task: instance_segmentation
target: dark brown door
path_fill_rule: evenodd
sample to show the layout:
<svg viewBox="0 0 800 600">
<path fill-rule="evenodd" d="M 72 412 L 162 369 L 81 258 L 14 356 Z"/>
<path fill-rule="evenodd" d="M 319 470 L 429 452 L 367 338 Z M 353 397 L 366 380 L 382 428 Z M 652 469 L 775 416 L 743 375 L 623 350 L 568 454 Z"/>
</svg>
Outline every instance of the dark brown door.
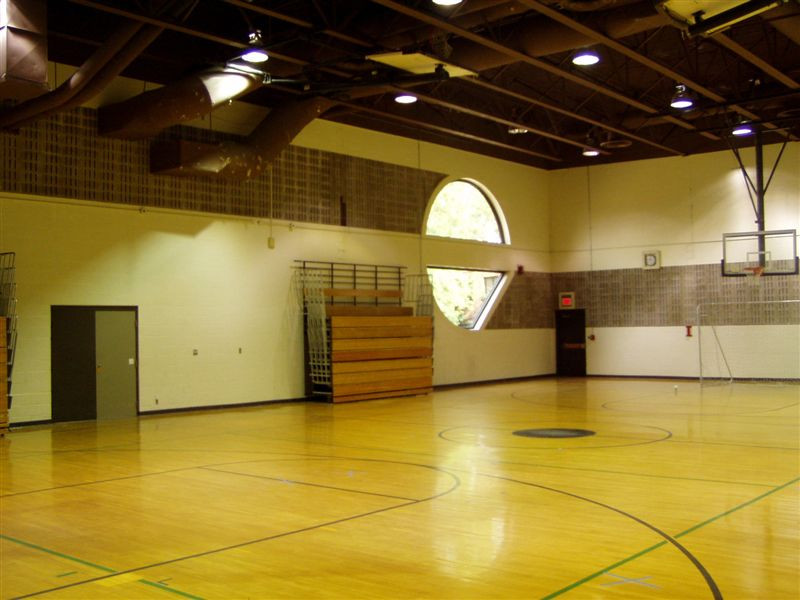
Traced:
<svg viewBox="0 0 800 600">
<path fill-rule="evenodd" d="M 581 309 L 556 310 L 556 368 L 558 376 L 586 376 L 585 310 Z"/>
<path fill-rule="evenodd" d="M 51 311 L 51 367 L 52 389 L 52 420 L 59 421 L 92 420 L 96 418 L 95 314 L 94 310 L 86 307 L 64 306 L 52 306 Z"/>
<path fill-rule="evenodd" d="M 135 417 L 138 411 L 137 308 L 133 307 L 53 306 L 51 310 L 51 347 L 52 421 L 68 421 Z"/>
</svg>

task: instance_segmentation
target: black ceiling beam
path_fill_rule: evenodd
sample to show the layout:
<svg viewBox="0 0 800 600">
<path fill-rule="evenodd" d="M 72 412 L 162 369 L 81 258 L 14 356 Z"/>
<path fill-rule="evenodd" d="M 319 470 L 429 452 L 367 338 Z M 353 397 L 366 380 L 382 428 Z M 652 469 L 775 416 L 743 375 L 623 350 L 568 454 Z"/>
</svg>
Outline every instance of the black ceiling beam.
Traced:
<svg viewBox="0 0 800 600">
<path fill-rule="evenodd" d="M 541 3 L 537 0 L 517 0 L 522 4 L 533 10 L 582 34 L 622 54 L 630 59 L 651 69 L 662 75 L 682 84 L 718 104 L 727 104 L 730 109 L 750 120 L 760 120 L 760 116 L 736 104 L 728 104 L 727 99 L 685 75 L 655 61 L 611 38 L 590 28 L 560 12 Z M 709 136 L 709 132 L 698 132 L 702 135 Z M 729 49 L 734 48 L 734 44 L 731 40 Z M 777 129 L 777 127 L 764 124 L 770 128 Z M 755 55 L 749 53 L 752 58 L 756 59 Z M 724 44 L 724 40 L 720 40 L 720 44 Z M 760 61 L 768 68 L 764 61 Z"/>
<path fill-rule="evenodd" d="M 396 121 L 416 127 L 421 127 L 433 131 L 493 146 L 539 158 L 556 163 L 562 162 L 560 158 L 555 156 L 512 145 L 482 136 L 420 120 L 365 106 L 357 103 L 340 101 L 336 104 L 347 107 L 353 110 Z"/>
<path fill-rule="evenodd" d="M 658 114 L 659 110 L 642 102 L 564 70 L 547 62 L 524 53 L 452 24 L 440 18 L 422 11 L 409 7 L 393 0 L 371 0 L 372 2 L 439 28 L 450 33 L 464 38 L 512 58 L 517 61 L 525 63 L 550 73 L 558 77 L 594 91 L 650 114 Z M 695 126 L 676 117 L 671 117 L 674 123 L 686 129 L 695 130 Z"/>
<path fill-rule="evenodd" d="M 464 78 L 460 80 L 519 100 L 539 106 L 543 108 L 575 119 L 596 127 L 654 147 L 674 155 L 684 155 L 682 151 L 676 149 L 638 135 L 625 129 L 615 127 L 606 123 L 570 111 L 557 106 L 511 90 L 479 78 Z"/>
</svg>

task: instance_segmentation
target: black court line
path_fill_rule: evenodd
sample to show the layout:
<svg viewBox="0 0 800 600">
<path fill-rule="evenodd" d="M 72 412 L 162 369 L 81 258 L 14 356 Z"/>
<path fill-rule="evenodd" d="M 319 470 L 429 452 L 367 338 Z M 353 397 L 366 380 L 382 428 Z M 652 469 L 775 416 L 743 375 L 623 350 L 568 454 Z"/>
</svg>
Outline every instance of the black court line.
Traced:
<svg viewBox="0 0 800 600">
<path fill-rule="evenodd" d="M 544 464 L 515 461 L 503 461 L 480 459 L 490 464 L 527 466 L 542 468 L 613 474 L 647 478 L 670 479 L 678 481 L 692 481 L 738 485 L 759 486 L 765 487 L 773 484 L 675 476 L 657 475 L 648 473 L 558 466 Z M 4 494 L 0 494 L 0 498 L 44 492 L 135 478 L 186 471 L 206 467 L 224 466 L 264 461 L 260 458 L 246 461 L 229 461 L 207 465 L 197 465 L 177 469 L 99 480 Z M 186 453 L 209 452 L 217 454 L 272 454 L 293 456 L 298 458 L 272 458 L 271 461 L 312 459 L 317 460 L 330 460 L 330 457 L 323 455 L 309 455 L 293 452 L 284 452 L 244 450 L 216 450 L 210 451 L 206 448 L 190 449 L 172 449 L 168 448 L 152 449 L 127 449 L 119 448 L 110 450 L 111 452 Z M 311 442 L 311 444 L 331 448 L 344 448 L 352 450 L 377 451 L 386 453 L 435 458 L 435 454 L 418 452 L 400 451 L 383 447 L 347 445 L 318 442 Z M 710 442 L 695 442 L 670 438 L 670 442 L 693 444 L 714 444 L 797 451 L 793 448 L 741 445 Z M 87 449 L 73 452 L 94 452 L 98 449 Z M 525 448 L 511 448 L 525 450 Z"/>
<path fill-rule="evenodd" d="M 200 469 L 210 471 L 254 478 L 285 483 L 289 483 L 338 491 L 368 495 L 393 499 L 418 502 L 421 499 L 379 493 L 314 483 L 282 478 L 231 471 L 216 468 L 206 467 L 200 467 Z"/>
<path fill-rule="evenodd" d="M 794 402 L 794 403 L 771 409 L 766 409 L 761 411 L 751 412 L 745 413 L 740 416 L 756 416 L 764 413 L 773 412 L 800 405 L 800 402 Z"/>
<path fill-rule="evenodd" d="M 617 400 L 610 400 L 602 404 L 601 408 L 613 412 L 627 414 L 646 414 L 650 416 L 674 417 L 678 416 L 691 417 L 705 417 L 707 416 L 730 417 L 756 416 L 762 413 L 775 411 L 794 406 L 800 403 L 794 403 L 776 408 L 760 411 L 744 410 L 744 412 L 687 412 L 692 406 L 679 406 L 686 412 L 678 412 L 651 410 L 656 406 L 644 407 L 640 409 L 621 409 L 608 406 L 612 404 L 632 401 L 627 399 L 619 399 Z M 693 400 L 695 404 L 705 402 L 702 398 Z M 732 410 L 743 410 L 743 407 L 733 407 Z M 714 408 L 719 411 L 719 406 Z M 728 400 L 734 403 L 736 400 Z"/>
<path fill-rule="evenodd" d="M 679 481 L 693 481 L 713 483 L 767 487 L 774 485 L 770 483 L 760 483 L 740 481 L 720 480 L 677 476 L 659 475 L 647 473 L 557 466 L 531 462 L 496 460 L 483 458 L 478 460 L 491 464 L 498 465 L 515 465 L 590 472 L 616 474 L 651 478 L 668 479 Z M 390 454 L 401 454 L 409 456 L 416 456 L 435 459 L 438 455 L 430 453 L 395 450 L 383 447 L 346 445 L 317 442 L 310 442 L 309 445 L 317 445 L 329 448 L 383 452 Z M 300 457 L 317 458 L 327 460 L 327 456 L 319 455 L 308 455 L 287 452 L 279 454 L 294 454 Z M 259 454 L 255 451 L 219 451 L 223 453 Z M 239 464 L 249 462 L 260 462 L 260 458 L 247 461 L 225 463 L 221 466 L 231 464 Z M 705 442 L 690 442 L 682 441 L 671 438 L 669 442 L 694 443 L 701 444 Z M 188 452 L 196 452 L 205 451 L 205 448 L 195 450 L 182 450 Z M 297 460 L 289 458 L 285 459 L 270 459 L 273 460 Z M 529 449 L 512 447 L 511 449 L 520 449 L 524 451 Z M 162 451 L 162 450 L 150 450 L 151 452 Z M 268 455 L 273 452 L 263 452 Z M 174 450 L 164 450 L 170 452 Z"/>
<path fill-rule="evenodd" d="M 681 481 L 687 481 L 768 487 L 775 485 L 771 483 L 760 483 L 740 481 L 722 480 L 678 476 L 658 475 L 648 473 L 558 466 L 539 463 L 501 460 L 493 460 L 481 457 L 480 461 L 494 465 L 505 465 L 526 466 L 538 468 L 547 468 L 572 471 L 627 475 L 626 476 L 666 479 Z M 388 453 L 423 457 L 433 459 L 438 458 L 435 454 L 419 452 L 400 451 L 377 447 L 327 444 L 317 444 L 332 448 L 342 448 L 369 451 L 382 451 Z M 296 454 L 301 458 L 268 459 L 272 461 L 283 460 L 300 460 L 314 458 L 320 460 L 330 460 L 326 455 L 314 455 Z M 252 462 L 261 462 L 262 458 L 253 460 L 223 463 L 222 467 L 226 465 L 246 464 Z M 253 454 L 257 452 L 241 451 L 225 451 L 233 453 Z M 458 472 L 460 469 L 453 467 L 447 467 Z M 360 458 L 365 461 L 371 459 Z M 294 454 L 286 452 L 281 454 Z"/>
<path fill-rule="evenodd" d="M 642 525 L 653 531 L 686 556 L 703 577 L 715 600 L 722 600 L 723 596 L 712 576 L 699 560 L 677 540 L 657 527 L 630 513 L 602 502 L 559 489 L 543 485 L 502 476 L 499 476 L 477 473 L 484 477 L 520 484 L 560 494 L 599 506 L 617 513 Z"/>
<path fill-rule="evenodd" d="M 45 488 L 0 494 L 0 498 L 10 497 L 78 487 L 89 486 L 97 484 L 108 483 L 127 480 L 181 472 L 205 468 L 221 466 L 226 466 L 232 464 L 242 464 L 250 462 L 262 462 L 266 460 L 299 460 L 298 458 L 272 459 L 257 458 L 247 461 L 240 461 L 233 463 L 229 461 L 205 465 L 196 465 L 161 471 L 157 471 L 127 476 L 67 484 Z M 145 451 L 132 449 L 128 450 L 119 449 L 121 450 L 111 450 L 117 452 L 145 452 Z M 174 450 L 145 450 L 148 452 L 174 452 Z M 209 452 L 204 449 L 197 449 L 195 450 L 183 450 L 186 452 Z M 261 452 L 265 454 L 296 454 L 296 456 L 305 456 L 292 453 Z M 254 454 L 258 454 L 258 452 L 246 451 L 237 451 L 237 453 Z M 89 450 L 86 452 L 91 452 L 94 450 Z"/>
<path fill-rule="evenodd" d="M 760 495 L 701 522 L 685 530 L 674 535 L 676 539 L 690 534 L 700 529 L 733 513 L 748 507 L 759 501 L 800 481 L 800 478 L 799 477 L 777 486 L 765 492 Z M 608 573 L 613 569 L 627 563 L 653 551 L 667 544 L 667 542 L 663 541 L 642 550 L 627 557 L 601 570 L 591 574 L 579 580 L 545 596 L 542 600 L 550 600 L 574 589 L 595 578 L 600 575 Z"/>
<path fill-rule="evenodd" d="M 568 467 L 535 463 L 531 463 L 507 461 L 486 461 L 492 464 L 522 466 L 529 467 L 594 473 L 611 474 L 635 477 L 641 477 L 683 481 L 690 481 L 708 483 L 714 483 L 732 485 L 742 485 L 760 487 L 773 487 L 774 484 L 724 480 L 718 480 L 710 479 L 678 476 L 660 475 L 645 473 L 573 467 Z"/>
<path fill-rule="evenodd" d="M 546 405 L 550 407 L 554 406 L 576 409 L 586 409 L 585 403 L 590 399 L 588 397 L 584 399 L 575 399 L 565 402 L 564 399 L 552 401 Z M 650 393 L 632 396 L 628 398 L 622 398 L 607 402 L 634 401 L 649 398 L 656 398 L 668 395 L 666 391 L 659 391 Z M 520 394 L 525 392 L 513 392 L 510 396 L 514 399 L 531 404 L 538 405 L 542 404 L 540 396 L 527 398 L 521 397 Z M 557 391 L 571 391 L 585 389 L 582 385 L 571 389 Z M 549 394 L 541 394 L 541 396 L 548 397 L 552 400 L 555 393 L 551 391 Z M 584 403 L 584 406 L 575 406 L 580 403 Z"/>
<path fill-rule="evenodd" d="M 435 500 L 451 493 L 460 487 L 461 481 L 457 475 L 447 470 L 434 466 L 408 462 L 331 456 L 326 458 L 332 460 L 339 460 L 396 464 L 425 468 L 449 476 L 454 484 L 447 490 L 423 499 L 411 501 L 305 527 L 268 536 L 176 558 L 118 571 L 114 573 L 100 576 L 15 597 L 11 600 L 19 600 L 109 579 L 123 575 L 207 556 L 256 544 L 311 531 L 338 524 Z M 268 462 L 267 461 L 243 461 L 241 462 Z"/>
<path fill-rule="evenodd" d="M 660 438 L 627 444 L 601 445 L 584 445 L 572 447 L 540 447 L 510 446 L 486 445 L 491 448 L 532 451 L 569 451 L 620 448 L 644 445 L 662 442 L 667 440 L 673 436 L 672 432 L 663 428 L 655 426 L 649 426 L 637 425 L 635 426 L 651 429 L 655 429 L 665 433 L 666 435 Z M 447 433 L 460 429 L 465 429 L 473 426 L 459 426 L 439 431 L 438 437 L 448 442 L 466 445 L 475 446 L 479 444 L 469 442 L 464 442 L 446 437 Z M 622 437 L 609 435 L 604 437 Z M 502 431 L 501 429 L 492 428 L 490 429 Z M 598 439 L 600 438 L 602 434 L 598 434 Z M 637 439 L 635 438 L 626 438 L 629 439 Z"/>
<path fill-rule="evenodd" d="M 792 447 L 770 446 L 747 444 L 742 444 L 731 442 L 718 442 L 704 441 L 682 440 L 673 438 L 669 441 L 674 443 L 708 445 L 715 445 L 736 447 L 743 448 L 755 448 L 772 450 L 789 451 L 797 452 L 800 447 Z"/>
</svg>

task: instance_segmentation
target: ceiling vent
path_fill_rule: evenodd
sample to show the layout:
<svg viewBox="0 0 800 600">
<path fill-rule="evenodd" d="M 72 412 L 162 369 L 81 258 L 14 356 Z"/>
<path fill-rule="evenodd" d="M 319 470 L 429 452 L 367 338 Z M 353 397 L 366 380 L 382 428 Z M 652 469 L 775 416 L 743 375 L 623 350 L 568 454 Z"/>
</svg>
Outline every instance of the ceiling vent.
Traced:
<svg viewBox="0 0 800 600">
<path fill-rule="evenodd" d="M 46 3 L 42 0 L 0 0 L 0 100 L 4 99 L 25 100 L 47 92 L 47 74 Z"/>
<path fill-rule="evenodd" d="M 607 150 L 628 148 L 632 145 L 632 141 L 629 139 L 610 139 L 600 142 L 600 147 Z"/>
</svg>

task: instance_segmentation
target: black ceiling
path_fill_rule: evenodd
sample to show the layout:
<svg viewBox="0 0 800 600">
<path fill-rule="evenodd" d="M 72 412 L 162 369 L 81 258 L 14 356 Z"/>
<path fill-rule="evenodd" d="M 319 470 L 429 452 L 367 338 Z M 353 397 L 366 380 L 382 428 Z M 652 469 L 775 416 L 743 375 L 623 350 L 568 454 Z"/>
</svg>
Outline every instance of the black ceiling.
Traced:
<svg viewBox="0 0 800 600">
<path fill-rule="evenodd" d="M 49 60 L 79 66 L 129 19 L 163 27 L 162 31 L 122 74 L 164 85 L 213 64 L 223 64 L 241 51 L 251 30 L 259 29 L 271 56 L 265 68 L 276 81 L 245 96 L 242 101 L 271 107 L 291 97 L 313 94 L 333 97 L 337 103 L 323 118 L 472 151 L 549 169 L 705 152 L 729 147 L 729 127 L 740 118 L 760 123 L 764 144 L 800 138 L 800 4 L 794 0 L 741 20 L 713 35 L 691 35 L 662 4 L 639 0 L 488 1 L 467 0 L 454 7 L 437 7 L 429 0 L 194 0 L 64 0 L 47 2 Z M 476 72 L 478 76 L 412 83 L 402 82 L 407 73 L 369 60 L 367 56 L 390 51 L 418 52 Z M 697 108 L 684 113 L 668 107 L 678 82 L 695 92 Z M 589 46 L 597 50 L 603 60 L 592 67 L 575 67 L 570 60 L 574 49 Z M 411 106 L 394 103 L 394 90 L 402 86 L 414 92 L 420 100 Z M 588 137 L 603 153 L 595 158 L 584 158 L 580 152 Z M 529 130 L 521 135 L 508 132 L 515 127 Z"/>
</svg>

